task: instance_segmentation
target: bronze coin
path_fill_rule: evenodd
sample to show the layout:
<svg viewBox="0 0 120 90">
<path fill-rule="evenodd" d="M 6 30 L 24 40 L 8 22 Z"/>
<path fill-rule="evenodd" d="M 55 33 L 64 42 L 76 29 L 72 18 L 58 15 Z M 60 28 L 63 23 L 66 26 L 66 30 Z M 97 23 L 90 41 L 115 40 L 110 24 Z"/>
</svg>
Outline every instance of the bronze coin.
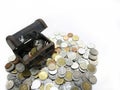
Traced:
<svg viewBox="0 0 120 90">
<path fill-rule="evenodd" d="M 12 63 L 10 62 L 6 64 L 5 67 L 7 69 L 9 69 L 12 65 Z"/>
</svg>

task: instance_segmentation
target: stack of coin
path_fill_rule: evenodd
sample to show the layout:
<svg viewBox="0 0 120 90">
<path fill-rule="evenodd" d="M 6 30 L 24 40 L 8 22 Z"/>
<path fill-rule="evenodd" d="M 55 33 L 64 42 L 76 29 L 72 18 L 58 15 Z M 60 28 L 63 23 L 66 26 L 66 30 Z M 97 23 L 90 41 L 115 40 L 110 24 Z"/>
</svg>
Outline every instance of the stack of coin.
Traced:
<svg viewBox="0 0 120 90">
<path fill-rule="evenodd" d="M 19 58 L 15 57 L 9 59 L 11 59 L 5 66 L 6 71 L 10 72 L 9 73 L 7 77 L 8 81 L 6 85 L 6 88 L 9 90 L 92 90 L 92 85 L 95 84 L 96 84 L 97 80 L 96 76 L 94 74 L 96 73 L 97 69 L 98 59 L 97 61 L 98 52 L 96 49 L 94 44 L 92 43 L 88 43 L 87 45 L 77 36 L 79 35 L 75 35 L 72 33 L 64 34 L 66 33 L 60 33 L 56 32 L 50 39 L 51 40 L 55 43 L 55 51 L 52 55 L 52 56 L 46 59 L 46 63 L 42 69 L 40 71 L 39 67 L 33 67 L 29 69 L 27 69 L 25 65 L 20 62 Z M 36 40 L 34 43 L 34 47 L 32 48 L 30 52 L 23 57 L 24 60 L 27 60 L 32 57 L 42 48 L 44 44 L 43 41 L 39 40 Z M 42 66 L 42 62 L 40 62 L 41 64 Z"/>
</svg>

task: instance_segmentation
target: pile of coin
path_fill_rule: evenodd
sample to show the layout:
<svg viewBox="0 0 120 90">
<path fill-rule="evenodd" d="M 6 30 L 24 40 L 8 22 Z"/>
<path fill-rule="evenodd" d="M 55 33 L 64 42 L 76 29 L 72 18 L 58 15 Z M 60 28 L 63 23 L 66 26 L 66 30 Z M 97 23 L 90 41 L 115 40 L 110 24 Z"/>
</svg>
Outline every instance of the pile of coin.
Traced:
<svg viewBox="0 0 120 90">
<path fill-rule="evenodd" d="M 72 33 L 64 34 L 66 33 L 60 33 L 56 32 L 58 33 L 54 33 L 54 35 L 49 39 L 55 43 L 55 50 L 51 57 L 47 58 L 46 60 L 46 64 L 44 68 L 40 69 L 36 67 L 31 67 L 33 68 L 28 69 L 20 62 L 19 58 L 15 57 L 15 56 L 11 58 L 10 62 L 5 65 L 6 71 L 10 72 L 9 73 L 7 77 L 8 80 L 6 86 L 7 90 L 92 90 L 92 85 L 95 84 L 96 84 L 97 80 L 96 76 L 94 75 L 96 72 L 96 67 L 98 63 L 97 59 L 98 53 L 93 43 L 86 44 L 76 35 L 75 35 Z"/>
</svg>

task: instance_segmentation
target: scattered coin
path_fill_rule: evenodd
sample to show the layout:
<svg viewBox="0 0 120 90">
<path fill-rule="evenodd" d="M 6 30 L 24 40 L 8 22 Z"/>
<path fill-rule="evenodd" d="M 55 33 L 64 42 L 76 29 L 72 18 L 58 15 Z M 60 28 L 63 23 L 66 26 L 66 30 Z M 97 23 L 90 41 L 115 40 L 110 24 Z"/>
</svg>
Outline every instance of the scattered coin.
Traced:
<svg viewBox="0 0 120 90">
<path fill-rule="evenodd" d="M 96 73 L 96 66 L 92 65 L 93 64 L 89 64 L 88 63 L 87 70 L 92 73 Z"/>
<path fill-rule="evenodd" d="M 6 72 L 7 71 L 9 71 L 9 73 L 7 77 L 8 81 L 10 81 L 10 84 L 7 83 L 6 88 L 9 90 L 92 90 L 92 85 L 96 83 L 97 82 L 97 78 L 93 75 L 96 73 L 96 65 L 98 64 L 97 55 L 98 57 L 98 52 L 95 48 L 95 45 L 92 43 L 87 44 L 87 46 L 81 39 L 80 41 L 78 36 L 73 34 L 74 33 L 63 34 L 65 33 L 56 33 L 51 37 L 50 41 L 51 39 L 55 44 L 55 50 L 51 57 L 47 58 L 46 61 L 46 62 L 41 61 L 41 62 L 37 64 L 45 67 L 41 68 L 41 71 L 39 67 L 32 67 L 28 69 L 29 68 L 25 67 L 20 61 L 20 58 L 19 58 L 14 55 L 13 58 L 9 59 L 11 61 L 5 65 Z M 44 45 L 43 41 L 36 39 L 38 40 L 35 40 L 34 44 L 30 51 L 29 52 L 24 54 L 22 59 L 25 61 L 26 61 L 35 56 L 41 49 Z"/>
<path fill-rule="evenodd" d="M 25 66 L 21 63 L 17 63 L 19 64 L 16 64 L 16 70 L 19 72 L 23 72 L 25 70 Z"/>
<path fill-rule="evenodd" d="M 63 58 L 59 58 L 57 61 L 57 65 L 60 66 L 65 66 L 66 64 L 65 59 Z"/>
<path fill-rule="evenodd" d="M 93 49 L 90 49 L 90 52 L 91 54 L 96 56 L 97 54 L 98 56 L 98 52 L 95 48 L 91 48 Z"/>
<path fill-rule="evenodd" d="M 38 89 L 40 87 L 41 83 L 40 79 L 35 79 L 32 83 L 31 89 Z"/>
<path fill-rule="evenodd" d="M 72 81 L 72 72 L 70 71 L 66 71 L 66 73 L 64 79 L 69 82 Z"/>
<path fill-rule="evenodd" d="M 56 67 L 55 63 L 51 63 L 48 65 L 48 69 L 51 71 L 55 70 L 56 68 Z"/>
<path fill-rule="evenodd" d="M 91 84 L 96 84 L 97 80 L 97 79 L 94 75 L 90 75 L 92 76 L 89 76 L 89 80 Z"/>
<path fill-rule="evenodd" d="M 97 60 L 97 56 L 91 55 L 90 53 L 89 58 L 89 59 L 94 61 Z"/>
<path fill-rule="evenodd" d="M 59 85 L 63 84 L 64 83 L 64 79 L 62 78 L 57 77 L 55 80 L 55 83 Z"/>
<path fill-rule="evenodd" d="M 77 69 L 79 66 L 80 65 L 76 62 L 74 62 L 71 67 L 73 69 Z"/>
<path fill-rule="evenodd" d="M 68 36 L 69 37 L 73 37 L 73 33 L 68 33 L 67 37 Z"/>
<path fill-rule="evenodd" d="M 14 84 L 15 83 L 11 80 L 9 80 L 6 85 L 6 87 L 8 90 L 13 88 Z"/>
<path fill-rule="evenodd" d="M 22 84 L 21 83 L 20 88 L 19 90 L 29 90 L 29 88 L 27 84 Z"/>
<path fill-rule="evenodd" d="M 72 39 L 74 40 L 72 41 L 78 41 L 79 39 L 80 38 L 76 35 L 73 35 Z"/>
<path fill-rule="evenodd" d="M 44 71 L 42 71 L 37 75 L 39 75 L 39 79 L 42 80 L 46 80 L 48 77 L 48 73 Z"/>
<path fill-rule="evenodd" d="M 88 81 L 84 81 L 82 84 L 82 89 L 85 90 L 92 90 L 92 86 Z"/>
</svg>

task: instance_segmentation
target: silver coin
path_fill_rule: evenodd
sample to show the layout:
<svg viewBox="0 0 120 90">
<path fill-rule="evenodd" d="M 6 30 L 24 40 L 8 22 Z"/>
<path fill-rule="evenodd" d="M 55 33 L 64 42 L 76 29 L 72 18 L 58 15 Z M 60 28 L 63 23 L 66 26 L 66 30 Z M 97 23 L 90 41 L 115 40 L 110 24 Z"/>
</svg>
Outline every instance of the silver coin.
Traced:
<svg viewBox="0 0 120 90">
<path fill-rule="evenodd" d="M 11 80 L 7 81 L 6 87 L 8 90 L 13 88 L 14 84 L 15 83 Z"/>
<path fill-rule="evenodd" d="M 97 56 L 91 55 L 90 53 L 89 58 L 89 59 L 94 61 L 97 60 Z"/>
<path fill-rule="evenodd" d="M 35 81 L 31 79 L 33 78 L 28 78 L 24 80 L 23 83 L 24 84 L 26 84 L 30 86 L 32 85 L 32 82 Z"/>
<path fill-rule="evenodd" d="M 74 82 L 76 86 L 80 86 L 82 82 L 83 82 L 81 78 L 77 81 L 74 81 Z"/>
<path fill-rule="evenodd" d="M 17 63 L 19 64 L 16 64 L 16 70 L 19 72 L 23 72 L 25 70 L 25 66 L 21 63 Z"/>
<path fill-rule="evenodd" d="M 87 69 L 87 65 L 89 64 L 87 60 L 83 60 L 85 61 L 81 61 L 80 64 L 80 68 L 84 70 L 85 69 Z"/>
<path fill-rule="evenodd" d="M 13 61 L 17 58 L 16 57 L 15 55 L 11 55 L 8 59 L 9 62 Z"/>
<path fill-rule="evenodd" d="M 98 60 L 92 61 L 93 60 L 89 60 L 89 63 L 96 66 L 97 64 L 98 66 Z"/>
<path fill-rule="evenodd" d="M 68 46 L 69 45 L 65 42 L 62 42 L 61 45 L 62 48 L 64 48 Z"/>
<path fill-rule="evenodd" d="M 33 76 L 37 74 L 37 72 L 38 74 L 40 70 L 36 68 L 31 68 L 30 71 Z"/>
<path fill-rule="evenodd" d="M 63 66 L 62 66 L 58 69 L 58 73 L 63 74 L 67 73 L 66 72 L 66 68 Z"/>
<path fill-rule="evenodd" d="M 14 82 L 15 86 L 19 87 L 17 86 L 21 85 L 22 81 L 18 79 L 15 79 Z"/>
<path fill-rule="evenodd" d="M 76 59 L 76 55 L 78 55 L 74 52 L 69 52 L 67 53 L 68 59 L 72 60 Z"/>
<path fill-rule="evenodd" d="M 86 52 L 84 48 L 81 48 L 78 50 L 79 54 L 84 54 Z"/>
<path fill-rule="evenodd" d="M 23 60 L 23 61 L 27 61 L 29 59 L 29 55 L 28 54 L 24 55 Z"/>
<path fill-rule="evenodd" d="M 90 49 L 90 54 L 95 55 L 95 56 L 98 55 L 98 51 L 94 48 Z"/>
<path fill-rule="evenodd" d="M 68 59 L 69 58 L 65 58 L 66 60 L 66 65 L 69 66 L 73 65 L 73 61 Z"/>
<path fill-rule="evenodd" d="M 47 78 L 44 82 L 44 84 L 51 83 L 52 83 L 52 80 L 48 78 L 48 80 Z"/>
<path fill-rule="evenodd" d="M 62 41 L 61 39 L 58 39 L 56 42 L 57 45 L 61 45 Z"/>
<path fill-rule="evenodd" d="M 60 56 L 64 57 L 68 54 L 64 51 L 61 51 L 60 54 Z"/>
<path fill-rule="evenodd" d="M 73 80 L 78 81 L 81 77 L 82 76 L 81 72 L 77 71 L 73 71 L 73 76 L 72 74 L 73 78 L 72 76 Z"/>
<path fill-rule="evenodd" d="M 40 79 L 35 79 L 32 83 L 31 89 L 38 89 L 40 87 L 41 83 Z"/>
<path fill-rule="evenodd" d="M 89 76 L 89 80 L 91 84 L 96 84 L 97 80 L 97 79 L 94 75 L 90 75 L 92 76 Z"/>
<path fill-rule="evenodd" d="M 88 43 L 87 46 L 89 49 L 94 48 L 95 48 L 95 44 L 91 43 Z"/>
<path fill-rule="evenodd" d="M 50 74 L 49 73 L 49 77 L 51 80 L 55 80 L 57 78 L 57 74 L 52 75 Z"/>
<path fill-rule="evenodd" d="M 52 71 L 48 70 L 49 74 L 53 75 L 57 73 L 58 70 L 56 69 Z"/>
<path fill-rule="evenodd" d="M 77 69 L 79 66 L 80 65 L 76 62 L 74 62 L 71 67 L 73 69 Z"/>
<path fill-rule="evenodd" d="M 7 79 L 9 80 L 13 80 L 16 79 L 16 74 L 11 74 L 11 73 L 7 75 Z"/>
</svg>

